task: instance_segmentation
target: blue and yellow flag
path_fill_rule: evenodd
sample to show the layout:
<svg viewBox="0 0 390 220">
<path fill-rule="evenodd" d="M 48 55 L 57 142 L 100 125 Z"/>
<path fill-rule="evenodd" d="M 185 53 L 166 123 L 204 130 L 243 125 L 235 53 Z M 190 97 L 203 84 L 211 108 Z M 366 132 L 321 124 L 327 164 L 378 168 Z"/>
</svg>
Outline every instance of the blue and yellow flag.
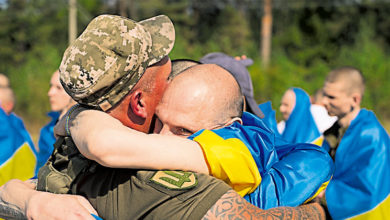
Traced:
<svg viewBox="0 0 390 220">
<path fill-rule="evenodd" d="M 333 161 L 325 150 L 315 145 L 309 144 L 284 144 L 287 143 L 276 137 L 274 133 L 263 123 L 261 119 L 245 111 L 242 118 L 243 125 L 236 122 L 229 126 L 215 130 L 200 130 L 189 138 L 198 142 L 203 150 L 212 175 L 227 182 L 234 189 L 247 200 L 258 207 L 265 209 L 281 206 L 296 206 L 303 203 L 315 195 L 322 185 L 329 180 L 333 172 Z"/>
<path fill-rule="evenodd" d="M 278 136 L 279 135 L 280 135 L 277 129 L 277 125 L 276 116 L 275 110 L 273 110 L 271 101 L 267 101 L 267 102 L 259 104 L 259 108 L 260 108 L 264 115 L 264 118 L 261 119 L 268 128 L 271 129 L 274 134 Z"/>
<path fill-rule="evenodd" d="M 326 190 L 326 199 L 329 211 L 333 219 L 343 219 L 347 218 L 358 219 L 390 219 L 390 140 L 389 136 L 372 111 L 362 109 L 347 129 L 336 151 L 335 160 L 335 173 Z M 329 149 L 329 146 L 325 140 L 324 147 Z"/>
<path fill-rule="evenodd" d="M 303 90 L 299 88 L 293 88 L 296 98 L 295 106 L 286 123 L 285 128 L 282 134 L 283 139 L 290 143 L 310 143 L 318 139 L 321 135 L 316 125 L 310 110 L 311 102 L 310 104 L 310 99 L 307 93 Z"/>
<path fill-rule="evenodd" d="M 33 143 L 27 131 L 24 126 L 23 122 L 15 114 L 7 115 L 0 107 L 0 145 L 2 148 L 0 155 L 0 185 L 2 185 L 6 182 L 11 179 L 17 179 L 26 180 L 32 177 L 34 177 L 37 171 L 36 168 L 36 151 L 34 148 Z"/>
</svg>

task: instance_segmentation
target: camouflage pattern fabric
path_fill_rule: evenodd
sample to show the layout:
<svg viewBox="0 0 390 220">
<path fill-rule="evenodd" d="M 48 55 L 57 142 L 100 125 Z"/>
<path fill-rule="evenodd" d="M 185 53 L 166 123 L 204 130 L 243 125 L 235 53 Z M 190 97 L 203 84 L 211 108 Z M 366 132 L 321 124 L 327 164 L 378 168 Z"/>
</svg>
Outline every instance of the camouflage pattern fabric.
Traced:
<svg viewBox="0 0 390 220">
<path fill-rule="evenodd" d="M 64 54 L 60 67 L 60 80 L 66 92 L 76 101 L 82 104 L 94 107 L 100 107 L 101 110 L 107 111 L 116 104 L 129 92 L 142 76 L 148 66 L 153 65 L 169 54 L 174 45 L 175 35 L 173 24 L 167 16 L 163 15 L 158 16 L 139 22 L 134 21 L 123 17 L 111 15 L 102 15 L 93 19 L 84 31 L 67 49 Z"/>
</svg>

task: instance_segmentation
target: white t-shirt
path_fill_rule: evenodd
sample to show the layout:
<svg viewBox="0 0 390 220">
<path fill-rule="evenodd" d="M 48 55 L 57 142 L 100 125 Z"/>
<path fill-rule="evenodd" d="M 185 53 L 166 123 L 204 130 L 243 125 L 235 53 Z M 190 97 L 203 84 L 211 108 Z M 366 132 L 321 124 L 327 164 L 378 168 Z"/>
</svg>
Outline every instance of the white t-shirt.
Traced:
<svg viewBox="0 0 390 220">
<path fill-rule="evenodd" d="M 321 134 L 326 130 L 332 126 L 337 120 L 337 117 L 335 116 L 329 116 L 329 115 L 325 107 L 321 105 L 313 104 L 312 103 L 310 110 L 316 124 Z"/>
<path fill-rule="evenodd" d="M 281 134 L 282 134 L 285 128 L 285 124 L 286 124 L 284 120 L 280 121 L 277 125 L 277 129 L 280 135 Z"/>
</svg>

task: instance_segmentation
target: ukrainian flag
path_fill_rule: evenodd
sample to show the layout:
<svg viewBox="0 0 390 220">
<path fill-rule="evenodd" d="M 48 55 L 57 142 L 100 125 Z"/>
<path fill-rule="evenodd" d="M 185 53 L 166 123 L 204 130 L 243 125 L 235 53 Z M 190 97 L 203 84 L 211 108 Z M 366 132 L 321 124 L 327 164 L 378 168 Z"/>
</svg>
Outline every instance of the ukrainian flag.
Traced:
<svg viewBox="0 0 390 220">
<path fill-rule="evenodd" d="M 261 119 L 252 114 L 244 112 L 242 117 L 243 125 L 236 122 L 229 126 L 215 130 L 201 130 L 188 138 L 199 143 L 203 150 L 211 173 L 215 177 L 223 180 L 227 183 L 242 196 L 254 205 L 264 209 L 280 206 L 296 206 L 301 204 L 313 197 L 330 178 L 333 172 L 333 161 L 325 150 L 313 144 L 288 144 L 279 138 L 263 123 Z"/>
<path fill-rule="evenodd" d="M 372 111 L 362 109 L 347 129 L 337 149 L 335 157 L 335 170 L 334 175 L 325 192 L 328 209 L 333 219 L 344 219 L 348 218 L 355 219 L 390 219 L 390 137 L 381 125 Z M 325 140 L 324 147 L 328 148 L 329 146 Z"/>
<path fill-rule="evenodd" d="M 278 136 L 280 135 L 277 129 L 277 125 L 276 116 L 275 110 L 272 109 L 272 103 L 271 101 L 267 101 L 267 102 L 260 104 L 259 103 L 259 107 L 263 113 L 264 114 L 264 118 L 261 119 L 266 126 L 270 129 L 271 129 L 274 134 Z"/>
<path fill-rule="evenodd" d="M 36 151 L 34 147 L 31 139 L 21 120 L 14 114 L 8 115 L 0 108 L 0 145 L 2 149 L 0 153 L 0 185 L 2 185 L 11 179 L 17 179 L 26 180 L 35 176 L 36 172 L 36 165 L 37 161 L 36 156 Z"/>
</svg>

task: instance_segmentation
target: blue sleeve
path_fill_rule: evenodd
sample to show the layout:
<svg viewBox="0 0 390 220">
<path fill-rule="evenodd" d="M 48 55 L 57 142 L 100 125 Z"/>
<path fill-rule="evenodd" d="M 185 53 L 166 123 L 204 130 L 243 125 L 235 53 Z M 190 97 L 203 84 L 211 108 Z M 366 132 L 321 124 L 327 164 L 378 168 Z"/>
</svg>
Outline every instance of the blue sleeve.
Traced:
<svg viewBox="0 0 390 220">
<path fill-rule="evenodd" d="M 303 203 L 314 195 L 323 184 L 329 181 L 333 173 L 334 167 L 332 160 L 326 151 L 316 145 L 308 144 L 291 144 L 287 145 L 279 146 L 276 148 L 280 160 L 264 173 L 262 177 L 262 182 L 255 192 L 245 197 L 248 201 L 261 208 L 267 209 L 279 206 L 297 206 Z"/>
<path fill-rule="evenodd" d="M 6 114 L 3 110 L 4 109 L 0 108 L 0 146 L 2 146 L 2 152 L 0 155 L 0 165 L 8 159 L 12 154 L 15 149 L 13 149 L 14 143 L 14 129 L 12 129 L 12 126 Z"/>
<path fill-rule="evenodd" d="M 54 144 L 56 140 L 53 133 L 53 128 L 54 127 L 49 124 L 47 125 L 41 129 L 38 144 L 39 147 L 38 158 L 37 168 L 39 169 L 40 167 L 44 165 L 52 153 L 54 149 L 53 144 Z"/>
</svg>

